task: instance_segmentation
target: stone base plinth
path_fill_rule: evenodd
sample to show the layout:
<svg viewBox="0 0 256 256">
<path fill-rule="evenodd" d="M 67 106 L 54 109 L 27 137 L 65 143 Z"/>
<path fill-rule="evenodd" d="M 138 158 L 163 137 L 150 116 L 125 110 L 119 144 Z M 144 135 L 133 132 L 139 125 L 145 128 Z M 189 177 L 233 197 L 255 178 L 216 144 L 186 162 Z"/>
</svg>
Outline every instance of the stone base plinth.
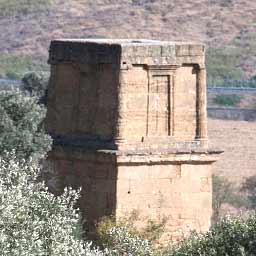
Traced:
<svg viewBox="0 0 256 256">
<path fill-rule="evenodd" d="M 175 240 L 187 234 L 192 230 L 205 231 L 209 229 L 212 212 L 212 196 L 211 163 L 217 160 L 214 152 L 201 151 L 195 152 L 166 152 L 161 153 L 143 152 L 132 153 L 123 151 L 113 150 L 84 151 L 59 148 L 55 148 L 49 157 L 56 171 L 67 180 L 72 180 L 73 185 L 82 187 L 80 206 L 89 227 L 89 230 L 93 232 L 96 223 L 104 216 L 114 215 L 117 219 L 128 215 L 135 210 L 138 216 L 137 224 L 141 227 L 147 224 L 147 219 L 155 220 L 156 222 L 161 221 L 165 218 L 167 219 L 165 230 L 162 240 L 166 241 Z"/>
</svg>

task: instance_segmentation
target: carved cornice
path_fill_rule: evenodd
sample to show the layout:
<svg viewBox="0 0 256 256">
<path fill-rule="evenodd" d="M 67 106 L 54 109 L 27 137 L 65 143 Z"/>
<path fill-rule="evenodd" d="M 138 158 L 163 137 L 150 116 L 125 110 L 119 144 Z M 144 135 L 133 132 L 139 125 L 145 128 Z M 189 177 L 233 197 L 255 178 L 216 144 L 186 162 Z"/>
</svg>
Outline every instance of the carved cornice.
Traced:
<svg viewBox="0 0 256 256">
<path fill-rule="evenodd" d="M 167 70 L 175 70 L 180 67 L 182 66 L 180 65 L 144 65 L 145 67 L 145 69 L 150 70 L 156 71 L 160 70 L 158 71 Z"/>
<path fill-rule="evenodd" d="M 120 65 L 120 69 L 124 69 L 131 65 L 136 65 L 163 66 L 162 69 L 179 64 L 187 63 L 190 64 L 196 63 L 200 66 L 204 66 L 204 46 L 200 44 L 191 44 L 159 42 L 152 44 L 137 44 L 131 43 L 125 44 L 119 43 L 109 43 L 93 41 L 65 40 L 53 40 L 51 44 L 49 52 L 49 63 L 54 64 L 66 62 L 75 62 L 83 64 L 107 64 Z"/>
</svg>

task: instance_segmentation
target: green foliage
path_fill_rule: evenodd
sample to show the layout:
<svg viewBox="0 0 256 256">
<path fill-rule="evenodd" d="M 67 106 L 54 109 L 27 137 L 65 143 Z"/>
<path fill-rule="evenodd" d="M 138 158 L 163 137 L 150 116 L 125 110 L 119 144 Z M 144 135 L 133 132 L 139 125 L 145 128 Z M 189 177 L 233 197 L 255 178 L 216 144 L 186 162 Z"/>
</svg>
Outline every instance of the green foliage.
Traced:
<svg viewBox="0 0 256 256">
<path fill-rule="evenodd" d="M 48 65 L 43 62 L 39 60 L 35 60 L 31 57 L 27 56 L 10 56 L 2 55 L 4 56 L 0 56 L 0 77 L 2 78 L 17 79 L 21 79 L 26 72 L 33 71 L 49 71 L 49 69 Z"/>
<path fill-rule="evenodd" d="M 214 222 L 217 222 L 220 218 L 220 212 L 221 206 L 229 201 L 230 196 L 233 192 L 231 188 L 232 187 L 232 183 L 227 180 L 226 178 L 219 176 L 213 175 L 213 218 Z"/>
<path fill-rule="evenodd" d="M 207 76 L 207 80 L 208 86 L 222 86 L 224 85 L 226 80 L 233 79 L 231 80 L 237 79 L 241 79 L 243 76 L 242 71 L 238 68 L 236 67 L 238 66 L 240 62 L 241 52 L 239 48 L 209 48 L 206 52 L 206 58 Z"/>
<path fill-rule="evenodd" d="M 223 219 L 218 223 L 213 226 L 210 231 L 204 234 L 199 234 L 193 233 L 189 238 L 185 239 L 181 242 L 175 246 L 172 246 L 162 255 L 167 256 L 251 256 L 255 255 L 256 247 L 256 215 L 252 215 L 245 219 L 241 217 L 227 217 Z"/>
<path fill-rule="evenodd" d="M 217 86 L 223 87 L 227 87 L 244 88 L 256 88 L 256 79 L 253 77 L 249 79 L 226 79 L 222 82 Z M 214 85 L 209 85 L 212 86 Z"/>
<path fill-rule="evenodd" d="M 253 77 L 249 79 L 242 69 L 242 68 L 248 71 L 248 67 L 245 66 L 245 63 L 252 62 L 255 54 L 256 48 L 256 34 L 254 30 L 239 34 L 232 42 L 235 47 L 215 48 L 209 48 L 206 52 L 207 81 L 209 87 L 213 86 L 226 87 L 243 87 L 256 88 L 256 81 Z M 212 0 L 213 3 L 219 4 L 224 7 L 227 6 L 232 5 L 232 0 Z"/>
<path fill-rule="evenodd" d="M 46 91 L 48 86 L 49 76 L 50 76 L 49 72 L 36 72 L 32 71 L 34 72 L 29 72 L 24 75 L 22 79 L 22 89 L 28 92 L 31 96 L 35 96 L 40 98 L 45 97 Z"/>
<path fill-rule="evenodd" d="M 101 218 L 103 219 L 97 223 L 96 233 L 97 233 L 98 240 L 97 242 L 107 248 L 109 252 L 107 255 L 115 256 L 124 255 L 131 255 L 146 256 L 155 255 L 153 247 L 150 242 L 146 238 L 142 236 L 142 232 L 138 231 L 135 226 L 135 222 L 139 219 L 136 211 L 134 211 L 126 217 L 122 218 L 117 222 L 113 216 Z"/>
<path fill-rule="evenodd" d="M 140 222 L 141 220 L 138 212 L 134 210 L 132 212 L 117 220 L 112 216 L 104 217 L 97 223 L 96 228 L 96 232 L 98 239 L 99 244 L 111 247 L 113 246 L 113 238 L 109 236 L 109 232 L 114 228 L 125 228 L 127 232 L 128 232 L 132 235 L 148 241 L 151 243 L 157 242 L 161 237 L 165 229 L 166 221 L 167 223 L 167 218 L 164 217 L 159 220 L 147 219 L 147 223 L 144 227 L 139 229 L 136 227 L 136 223 Z"/>
<path fill-rule="evenodd" d="M 241 96 L 235 95 L 237 94 L 233 94 L 231 95 L 217 95 L 213 100 L 215 104 L 223 106 L 235 106 L 240 103 L 241 99 Z"/>
<path fill-rule="evenodd" d="M 147 222 L 147 224 L 143 230 L 142 228 L 141 235 L 142 237 L 153 243 L 159 240 L 160 239 L 162 234 L 164 233 L 167 220 L 165 217 L 158 221 L 150 219 Z"/>
<path fill-rule="evenodd" d="M 116 226 L 109 229 L 108 234 L 111 241 L 111 245 L 109 248 L 110 255 L 137 255 L 182 256 L 251 256 L 255 255 L 256 247 L 256 215 L 254 214 L 246 218 L 238 217 L 232 217 L 227 216 L 211 227 L 210 231 L 203 234 L 192 232 L 188 238 L 184 238 L 181 242 L 169 245 L 166 249 L 154 249 L 147 240 L 144 240 L 139 236 L 131 232 L 126 227 L 118 227 Z"/>
<path fill-rule="evenodd" d="M 112 245 L 112 239 L 109 235 L 109 231 L 113 228 L 119 227 L 120 228 L 125 227 L 132 234 L 141 236 L 140 232 L 136 229 L 135 224 L 136 220 L 137 222 L 139 218 L 138 212 L 134 210 L 122 217 L 117 220 L 116 220 L 114 216 L 106 216 L 104 217 L 97 223 L 96 228 L 96 232 L 98 239 L 99 244 L 111 247 Z"/>
<path fill-rule="evenodd" d="M 0 0 L 0 17 L 12 16 L 17 15 L 27 15 L 25 14 L 40 12 L 48 10 L 51 5 L 53 2 L 53 0 L 9 0 L 11 1 L 5 0 Z"/>
<path fill-rule="evenodd" d="M 235 44 L 237 48 L 241 49 L 241 55 L 243 59 L 242 61 L 246 62 L 247 59 L 247 61 L 253 58 L 254 58 L 256 50 L 256 33 L 254 29 L 246 31 L 246 33 L 239 33 L 235 39 L 234 40 L 234 44 Z"/>
<path fill-rule="evenodd" d="M 107 231 L 107 233 L 111 242 L 111 248 L 110 246 L 111 254 L 113 256 L 127 255 L 136 256 L 153 256 L 154 252 L 153 248 L 148 240 L 143 239 L 137 235 L 133 233 L 132 233 L 125 227 L 114 227 Z"/>
<path fill-rule="evenodd" d="M 116 226 L 115 220 L 113 216 L 107 217 L 108 216 L 104 217 L 97 223 L 96 228 L 96 233 L 99 245 L 110 246 L 111 246 L 112 242 L 112 240 L 108 234 L 109 230 L 114 227 Z"/>
<path fill-rule="evenodd" d="M 242 185 L 241 191 L 246 193 L 247 198 L 249 202 L 249 208 L 256 209 L 256 176 L 252 176 L 247 178 L 246 178 L 243 184 Z"/>
<path fill-rule="evenodd" d="M 247 206 L 248 205 L 248 201 L 240 194 L 236 191 L 238 190 L 235 185 L 224 177 L 220 176 L 213 175 L 213 219 L 214 223 L 218 222 L 220 220 L 221 216 L 220 209 L 221 211 L 221 206 L 226 203 L 234 206 L 237 207 Z"/>
<path fill-rule="evenodd" d="M 43 127 L 43 121 L 46 111 L 44 107 L 37 104 L 37 98 L 26 96 L 19 91 L 12 91 L 4 92 L 0 92 L 0 155 L 5 151 L 10 151 L 15 150 L 17 157 L 27 159 L 31 157 L 36 158 L 42 157 L 50 148 L 51 144 L 51 140 L 49 136 L 45 134 Z"/>
<path fill-rule="evenodd" d="M 68 189 L 60 196 L 56 197 L 48 192 L 44 184 L 37 181 L 37 177 L 39 170 L 38 165 L 36 161 L 29 161 L 27 162 L 18 160 L 13 154 L 6 154 L 4 158 L 0 158 L 0 199 L 1 203 L 0 216 L 0 251 L 2 256 L 38 256 L 42 255 L 53 256 L 100 256 L 104 253 L 92 248 L 90 243 L 81 241 L 81 228 L 79 213 L 73 208 L 78 198 L 79 194 L 75 191 Z"/>
<path fill-rule="evenodd" d="M 79 196 L 78 192 L 66 188 L 63 193 L 57 197 L 50 193 L 43 183 L 39 181 L 38 175 L 41 171 L 38 162 L 43 155 L 50 149 L 51 141 L 50 137 L 44 133 L 42 124 L 45 113 L 45 108 L 37 104 L 38 98 L 27 96 L 18 91 L 0 92 L 0 195 L 1 208 L 0 209 L 0 247 L 1 255 L 6 256 L 38 256 L 42 255 L 53 256 L 100 256 L 107 255 L 105 251 L 100 251 L 91 247 L 91 242 L 82 241 L 82 231 L 79 213 L 74 207 Z M 14 153 L 6 153 L 11 151 Z"/>
</svg>

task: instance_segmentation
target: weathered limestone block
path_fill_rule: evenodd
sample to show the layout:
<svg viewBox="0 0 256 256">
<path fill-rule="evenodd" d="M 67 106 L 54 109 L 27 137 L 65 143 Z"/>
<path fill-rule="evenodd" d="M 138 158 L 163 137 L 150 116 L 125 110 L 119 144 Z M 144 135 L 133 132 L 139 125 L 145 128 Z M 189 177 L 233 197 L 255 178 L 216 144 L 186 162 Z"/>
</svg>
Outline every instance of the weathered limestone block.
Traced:
<svg viewBox="0 0 256 256">
<path fill-rule="evenodd" d="M 103 216 L 113 214 L 118 218 L 136 209 L 141 217 L 140 227 L 150 218 L 157 220 L 167 217 L 166 231 L 162 239 L 176 239 L 194 229 L 201 231 L 207 230 L 210 224 L 212 205 L 211 164 L 216 161 L 220 152 L 209 149 L 207 145 L 206 93 L 204 57 L 204 46 L 200 44 L 165 42 L 149 40 L 56 40 L 51 43 L 49 62 L 51 66 L 51 76 L 48 96 L 47 129 L 54 139 L 54 147 L 48 158 L 53 164 L 54 172 L 63 177 L 69 177 L 66 183 L 76 183 L 76 186 L 82 186 L 82 194 L 80 205 L 90 229 L 93 233 L 95 223 Z"/>
</svg>

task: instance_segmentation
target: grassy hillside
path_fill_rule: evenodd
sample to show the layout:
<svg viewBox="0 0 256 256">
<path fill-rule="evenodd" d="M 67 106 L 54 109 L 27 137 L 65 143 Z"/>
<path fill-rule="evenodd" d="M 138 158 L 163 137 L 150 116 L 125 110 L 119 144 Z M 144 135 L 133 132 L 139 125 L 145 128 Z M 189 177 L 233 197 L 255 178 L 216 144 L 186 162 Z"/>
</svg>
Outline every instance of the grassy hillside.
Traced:
<svg viewBox="0 0 256 256">
<path fill-rule="evenodd" d="M 209 54 L 209 74 L 222 78 L 226 71 L 234 78 L 239 79 L 249 76 L 256 75 L 256 59 L 255 55 L 256 49 L 256 2 L 249 0 L 158 0 L 74 0 L 67 1 L 62 0 L 0 0 L 0 48 L 1 58 L 6 58 L 12 56 L 32 56 L 34 63 L 38 60 L 46 61 L 50 39 L 63 37 L 82 38 L 94 37 L 115 38 L 149 38 L 167 40 L 186 40 L 201 41 L 207 44 L 210 49 Z M 218 65 L 224 61 L 225 67 Z"/>
<path fill-rule="evenodd" d="M 3 17 L 8 17 L 18 15 L 26 15 L 30 13 L 43 12 L 47 10 L 53 2 L 50 1 L 52 0 L 9 0 L 11 1 L 5 0 L 0 0 L 0 16 Z"/>
</svg>

